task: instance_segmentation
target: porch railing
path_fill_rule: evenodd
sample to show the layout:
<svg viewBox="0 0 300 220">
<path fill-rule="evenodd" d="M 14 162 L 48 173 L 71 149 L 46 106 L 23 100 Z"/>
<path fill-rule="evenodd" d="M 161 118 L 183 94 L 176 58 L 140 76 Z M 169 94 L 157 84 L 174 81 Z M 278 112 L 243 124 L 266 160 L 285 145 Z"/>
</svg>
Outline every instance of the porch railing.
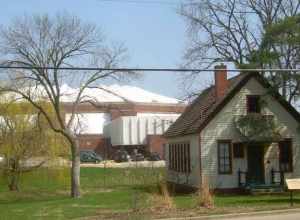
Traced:
<svg viewBox="0 0 300 220">
<path fill-rule="evenodd" d="M 279 171 L 272 169 L 271 170 L 271 184 L 277 184 L 281 186 L 285 185 L 284 184 L 284 173 L 283 171 Z M 239 168 L 238 173 L 238 183 L 239 187 L 244 187 L 248 185 L 249 183 L 248 176 L 248 172 L 246 171 L 241 171 Z M 280 178 L 277 178 L 278 177 Z"/>
<path fill-rule="evenodd" d="M 238 183 L 239 187 L 242 187 L 247 185 L 247 173 L 249 172 L 245 171 L 241 171 L 239 168 L 238 173 Z"/>
<path fill-rule="evenodd" d="M 281 171 L 274 170 L 272 167 L 271 172 L 271 183 L 274 184 L 278 184 L 282 186 L 284 185 L 284 173 L 285 172 Z M 279 181 L 278 178 L 275 177 L 278 176 L 279 174 Z"/>
</svg>

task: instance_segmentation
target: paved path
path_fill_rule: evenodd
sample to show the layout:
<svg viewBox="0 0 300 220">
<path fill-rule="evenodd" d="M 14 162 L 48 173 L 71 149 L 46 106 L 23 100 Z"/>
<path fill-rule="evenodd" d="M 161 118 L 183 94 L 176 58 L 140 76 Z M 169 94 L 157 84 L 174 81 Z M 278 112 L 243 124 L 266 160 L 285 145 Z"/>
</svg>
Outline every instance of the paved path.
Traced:
<svg viewBox="0 0 300 220">
<path fill-rule="evenodd" d="M 283 213 L 279 214 L 279 213 L 274 215 L 256 216 L 246 216 L 242 217 L 226 218 L 221 218 L 224 220 L 224 219 L 227 220 L 231 219 L 236 220 L 300 220 L 300 213 Z"/>
<path fill-rule="evenodd" d="M 137 162 L 131 161 L 133 162 L 128 162 L 116 163 L 112 161 L 108 161 L 106 162 L 102 162 L 98 164 L 90 163 L 81 163 L 81 167 L 95 167 L 104 168 L 104 167 L 111 168 L 127 168 L 144 167 L 164 167 L 166 166 L 165 161 L 141 161 Z"/>
<path fill-rule="evenodd" d="M 167 218 L 163 220 L 300 220 L 300 209 L 290 209 L 288 210 L 280 210 L 268 211 L 264 211 L 249 213 L 234 214 L 214 215 L 203 216 L 193 217 L 187 217 L 171 218 Z"/>
<path fill-rule="evenodd" d="M 133 162 L 135 161 L 127 162 L 117 163 L 113 161 L 109 160 L 97 164 L 93 163 L 81 163 L 81 167 L 92 167 L 105 168 L 103 167 L 110 168 L 125 168 L 146 167 L 165 167 L 166 165 L 165 161 L 161 160 L 162 161 L 143 161 Z M 33 159 L 31 159 L 24 162 L 23 163 L 24 166 L 34 166 L 39 164 L 44 161 L 45 163 L 42 165 L 45 167 L 58 166 L 71 166 L 71 162 L 65 159 L 61 158 L 50 158 L 36 157 Z"/>
</svg>

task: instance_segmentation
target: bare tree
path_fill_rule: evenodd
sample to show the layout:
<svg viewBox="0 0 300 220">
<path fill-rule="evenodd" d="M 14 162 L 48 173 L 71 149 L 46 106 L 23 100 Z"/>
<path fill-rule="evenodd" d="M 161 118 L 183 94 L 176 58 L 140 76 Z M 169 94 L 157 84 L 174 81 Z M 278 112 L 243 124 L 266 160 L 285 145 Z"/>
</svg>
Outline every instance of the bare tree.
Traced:
<svg viewBox="0 0 300 220">
<path fill-rule="evenodd" d="M 257 53 L 261 46 L 262 40 L 267 28 L 271 25 L 286 17 L 295 15 L 300 12 L 300 0 L 201 0 L 190 0 L 189 3 L 183 5 L 179 13 L 187 20 L 190 43 L 184 56 L 184 65 L 195 67 L 210 67 L 219 61 L 228 62 L 233 62 L 237 67 L 242 68 L 246 66 L 254 68 L 270 68 L 274 67 L 282 69 L 290 68 L 294 68 L 300 63 L 295 58 L 293 53 L 294 49 L 293 45 L 282 44 L 272 48 L 278 51 L 283 55 L 274 62 L 269 62 L 256 57 Z M 278 73 L 267 73 L 273 84 L 279 88 L 284 96 L 290 101 L 295 92 L 289 90 L 298 89 L 299 80 L 294 80 L 298 77 L 293 77 L 293 73 L 284 74 L 280 72 Z M 195 73 L 191 73 L 189 77 L 184 76 L 188 80 L 193 79 L 200 74 Z"/>
<path fill-rule="evenodd" d="M 66 14 L 59 14 L 54 17 L 50 17 L 46 15 L 27 16 L 15 19 L 10 25 L 1 29 L 0 46 L 1 51 L 4 58 L 2 63 L 8 65 L 15 65 L 30 68 L 29 70 L 17 71 L 7 71 L 7 77 L 12 82 L 8 85 L 2 86 L 2 90 L 8 92 L 12 92 L 19 95 L 23 99 L 32 104 L 46 119 L 52 129 L 66 138 L 70 146 L 72 156 L 71 179 L 71 197 L 80 197 L 80 167 L 79 144 L 76 134 L 72 131 L 72 125 L 75 118 L 77 108 L 82 102 L 86 102 L 88 98 L 83 95 L 86 88 L 96 85 L 100 80 L 110 79 L 119 80 L 127 77 L 130 73 L 124 73 L 112 71 L 68 72 L 57 68 L 66 67 L 92 65 L 97 67 L 106 68 L 114 68 L 126 58 L 127 52 L 125 48 L 121 45 L 117 45 L 109 46 L 105 43 L 103 34 L 93 25 L 87 23 L 83 23 L 79 18 Z M 65 121 L 62 102 L 62 97 L 70 96 L 73 103 L 71 109 L 71 115 L 68 121 Z M 61 89 L 62 84 L 67 82 L 79 86 L 79 90 L 75 94 L 64 94 Z M 53 109 L 55 116 L 53 120 L 41 104 L 41 100 L 47 100 Z M 54 67 L 54 69 L 39 68 L 37 67 Z"/>
</svg>

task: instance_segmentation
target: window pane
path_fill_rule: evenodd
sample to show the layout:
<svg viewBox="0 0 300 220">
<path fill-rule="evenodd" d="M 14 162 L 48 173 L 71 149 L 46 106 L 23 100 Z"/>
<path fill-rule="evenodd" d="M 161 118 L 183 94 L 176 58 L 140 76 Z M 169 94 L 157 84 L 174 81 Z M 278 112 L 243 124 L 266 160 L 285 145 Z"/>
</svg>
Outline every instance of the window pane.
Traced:
<svg viewBox="0 0 300 220">
<path fill-rule="evenodd" d="M 224 154 L 227 159 L 229 156 L 229 147 L 230 146 L 226 145 L 225 152 Z"/>
<path fill-rule="evenodd" d="M 170 146 L 171 157 L 170 161 L 171 169 L 173 169 L 173 145 Z"/>
<path fill-rule="evenodd" d="M 223 157 L 225 156 L 226 146 L 226 144 L 225 143 L 221 143 L 220 146 L 220 156 Z"/>
<path fill-rule="evenodd" d="M 188 143 L 186 147 L 187 149 L 186 148 L 187 160 L 187 172 L 190 172 L 191 171 L 190 164 L 190 144 Z"/>
<path fill-rule="evenodd" d="M 219 142 L 218 145 L 218 160 L 219 172 L 222 173 L 230 173 L 231 171 L 231 162 L 230 147 L 231 145 L 229 141 L 225 141 L 227 142 Z"/>
<path fill-rule="evenodd" d="M 183 150 L 184 144 L 181 144 L 180 147 L 180 172 L 183 172 L 184 161 L 184 157 L 183 152 L 184 154 Z"/>
<path fill-rule="evenodd" d="M 172 156 L 170 155 L 172 155 L 171 148 L 171 144 L 168 144 L 168 155 L 169 165 L 169 169 L 171 169 Z"/>
<path fill-rule="evenodd" d="M 220 161 L 220 165 L 223 166 L 225 165 L 225 158 L 221 158 Z"/>
<path fill-rule="evenodd" d="M 175 147 L 175 170 L 178 171 L 178 144 L 176 144 Z"/>
<path fill-rule="evenodd" d="M 187 149 L 188 147 L 186 143 L 184 146 L 184 159 L 185 157 L 184 164 L 184 172 L 188 172 L 188 158 Z"/>
<path fill-rule="evenodd" d="M 248 112 L 251 113 L 260 113 L 260 107 L 259 98 L 261 97 L 257 96 L 247 96 L 247 102 Z"/>
<path fill-rule="evenodd" d="M 228 165 L 227 164 L 224 168 L 225 172 L 230 172 L 230 166 Z"/>
<path fill-rule="evenodd" d="M 175 144 L 173 144 L 172 149 L 172 153 L 173 157 L 172 155 L 173 159 L 172 162 L 173 160 L 172 165 L 172 169 L 175 170 L 175 159 L 176 161 L 175 152 Z"/>
</svg>

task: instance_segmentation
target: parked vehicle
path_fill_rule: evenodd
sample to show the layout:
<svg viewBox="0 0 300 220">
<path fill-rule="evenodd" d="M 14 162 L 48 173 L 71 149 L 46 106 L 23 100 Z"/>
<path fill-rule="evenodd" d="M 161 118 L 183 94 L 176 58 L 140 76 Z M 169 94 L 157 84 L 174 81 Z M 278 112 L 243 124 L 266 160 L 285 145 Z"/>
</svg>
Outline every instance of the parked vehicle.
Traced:
<svg viewBox="0 0 300 220">
<path fill-rule="evenodd" d="M 123 150 L 120 150 L 116 151 L 113 157 L 113 159 L 114 161 L 119 163 L 120 162 L 126 162 L 130 161 L 131 158 L 127 151 Z"/>
<path fill-rule="evenodd" d="M 80 151 L 80 161 L 83 163 L 98 163 L 104 160 L 103 159 L 103 158 L 94 151 L 92 150 L 82 150 L 84 151 Z"/>
<path fill-rule="evenodd" d="M 145 156 L 144 158 L 143 154 L 139 153 L 135 153 L 131 155 L 131 160 L 134 161 L 144 161 L 145 160 Z"/>
<path fill-rule="evenodd" d="M 161 159 L 160 155 L 159 154 L 155 152 L 151 152 L 149 156 L 147 158 L 148 161 L 160 161 Z"/>
</svg>

